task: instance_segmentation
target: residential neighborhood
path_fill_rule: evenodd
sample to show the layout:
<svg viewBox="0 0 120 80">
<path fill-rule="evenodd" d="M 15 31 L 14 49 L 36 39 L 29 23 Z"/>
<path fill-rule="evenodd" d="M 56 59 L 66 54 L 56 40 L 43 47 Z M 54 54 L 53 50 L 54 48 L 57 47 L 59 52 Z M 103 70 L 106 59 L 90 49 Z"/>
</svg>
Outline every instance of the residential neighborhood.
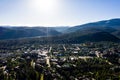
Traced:
<svg viewBox="0 0 120 80">
<path fill-rule="evenodd" d="M 119 43 L 107 43 L 100 42 L 102 43 L 91 43 L 71 44 L 64 44 L 40 45 L 36 45 L 18 46 L 23 48 L 17 48 L 14 50 L 11 49 L 7 51 L 6 50 L 4 51 L 0 50 L 1 51 L 0 58 L 0 75 L 1 79 L 10 80 L 22 79 L 23 80 L 28 79 L 30 76 L 30 80 L 34 80 L 32 79 L 38 80 L 42 78 L 44 80 L 66 80 L 66 78 L 69 78 L 69 80 L 80 80 L 84 79 L 87 80 L 91 79 L 92 80 L 98 79 L 101 77 L 96 75 L 101 73 L 101 71 L 104 71 L 104 75 L 100 75 L 105 79 L 112 79 L 110 78 L 120 79 L 120 77 L 117 75 L 120 75 L 119 70 L 120 72 L 120 47 Z M 17 46 L 12 46 L 15 47 Z M 116 71 L 117 69 L 117 73 Z M 27 73 L 28 71 L 28 75 Z"/>
</svg>

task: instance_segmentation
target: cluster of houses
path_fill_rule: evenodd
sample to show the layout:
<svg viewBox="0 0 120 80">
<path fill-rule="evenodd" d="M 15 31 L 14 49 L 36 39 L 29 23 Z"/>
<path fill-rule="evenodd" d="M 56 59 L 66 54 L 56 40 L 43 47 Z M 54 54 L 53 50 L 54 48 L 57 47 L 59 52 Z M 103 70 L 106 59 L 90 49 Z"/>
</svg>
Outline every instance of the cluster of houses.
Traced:
<svg viewBox="0 0 120 80">
<path fill-rule="evenodd" d="M 52 68 L 54 66 L 58 68 L 64 68 L 62 67 L 68 68 L 72 66 L 72 67 L 76 67 L 76 65 L 75 64 L 71 64 L 72 61 L 75 61 L 79 59 L 87 60 L 85 59 L 89 58 L 91 59 L 95 57 L 98 58 L 105 58 L 110 56 L 111 54 L 113 57 L 114 53 L 116 56 L 117 54 L 119 58 L 120 56 L 120 51 L 118 47 L 117 49 L 113 47 L 111 48 L 102 49 L 98 47 L 93 47 L 95 48 L 89 46 L 89 48 L 87 45 L 83 44 L 84 45 L 77 44 L 73 44 L 69 45 L 61 44 L 62 45 L 59 45 L 55 46 L 57 45 L 47 46 L 49 47 L 44 46 L 41 48 L 32 50 L 28 50 L 28 49 L 21 54 L 23 56 L 21 57 L 22 56 L 16 57 L 16 58 L 20 58 L 22 59 L 27 58 L 25 59 L 30 59 L 31 62 L 30 63 L 33 68 L 35 68 L 35 66 L 43 66 L 41 67 L 47 66 L 48 68 Z M 0 54 L 0 59 L 1 57 L 0 61 L 1 67 L 0 65 L 0 70 L 3 70 L 6 75 L 7 71 L 6 68 L 7 66 L 6 67 L 7 60 L 5 59 L 9 56 L 14 56 L 16 55 L 11 53 L 12 54 L 5 53 L 7 54 L 3 53 L 5 54 Z M 11 61 L 15 61 L 15 60 L 15 57 L 11 59 Z M 118 63 L 120 63 L 120 57 L 118 60 Z M 20 66 L 16 66 L 17 69 Z M 113 64 L 109 62 L 107 62 L 110 64 Z M 6 58 L 4 58 L 5 56 Z"/>
</svg>

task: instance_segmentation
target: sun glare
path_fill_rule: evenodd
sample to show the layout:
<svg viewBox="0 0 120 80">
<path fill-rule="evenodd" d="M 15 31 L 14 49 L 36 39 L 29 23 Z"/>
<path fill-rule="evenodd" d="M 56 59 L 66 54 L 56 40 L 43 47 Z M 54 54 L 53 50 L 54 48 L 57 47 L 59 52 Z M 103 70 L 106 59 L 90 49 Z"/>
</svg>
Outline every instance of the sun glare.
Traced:
<svg viewBox="0 0 120 80">
<path fill-rule="evenodd" d="M 50 13 L 55 11 L 57 7 L 58 3 L 57 1 L 59 0 L 31 0 L 30 5 L 35 11 L 45 14 L 49 14 L 47 13 L 51 14 Z"/>
</svg>

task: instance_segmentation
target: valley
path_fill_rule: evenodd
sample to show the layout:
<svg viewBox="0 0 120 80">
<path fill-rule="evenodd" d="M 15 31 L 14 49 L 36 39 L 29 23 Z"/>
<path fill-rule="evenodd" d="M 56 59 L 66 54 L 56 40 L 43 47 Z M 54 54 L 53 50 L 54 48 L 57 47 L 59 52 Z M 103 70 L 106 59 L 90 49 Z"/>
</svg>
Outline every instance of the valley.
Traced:
<svg viewBox="0 0 120 80">
<path fill-rule="evenodd" d="M 119 35 L 120 19 L 110 19 L 112 20 L 93 22 L 95 23 L 90 23 L 78 26 L 70 27 L 17 27 L 0 27 L 0 79 L 3 80 L 119 80 L 120 78 L 120 39 Z"/>
</svg>

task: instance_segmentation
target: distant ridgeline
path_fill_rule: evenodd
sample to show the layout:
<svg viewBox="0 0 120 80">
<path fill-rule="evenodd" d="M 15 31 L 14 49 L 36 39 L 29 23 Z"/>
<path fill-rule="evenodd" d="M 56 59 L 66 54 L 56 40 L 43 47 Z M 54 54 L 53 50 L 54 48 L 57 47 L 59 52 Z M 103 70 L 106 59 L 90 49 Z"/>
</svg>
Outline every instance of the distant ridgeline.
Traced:
<svg viewBox="0 0 120 80">
<path fill-rule="evenodd" d="M 6 40 L 6 38 L 8 42 L 8 39 L 19 39 L 17 40 L 13 40 L 15 41 L 24 40 L 23 43 L 26 42 L 35 43 L 33 42 L 46 43 L 73 43 L 90 42 L 95 42 L 104 41 L 119 42 L 120 40 L 120 19 L 110 19 L 112 20 L 107 20 L 91 23 L 86 24 L 82 25 L 80 25 L 72 27 L 9 27 L 1 26 L 0 29 L 0 40 Z M 41 38 L 38 38 L 39 37 Z"/>
</svg>

